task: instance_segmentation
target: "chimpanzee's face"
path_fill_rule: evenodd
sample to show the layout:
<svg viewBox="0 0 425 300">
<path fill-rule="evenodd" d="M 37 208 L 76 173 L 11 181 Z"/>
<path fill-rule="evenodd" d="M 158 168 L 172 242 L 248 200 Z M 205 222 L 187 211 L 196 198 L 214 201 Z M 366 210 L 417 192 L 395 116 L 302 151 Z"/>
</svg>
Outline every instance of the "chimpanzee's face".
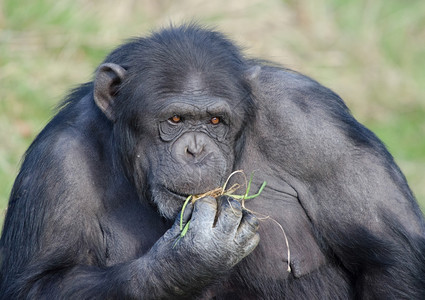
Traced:
<svg viewBox="0 0 425 300">
<path fill-rule="evenodd" d="M 235 117 L 227 100 L 217 97 L 205 95 L 193 95 L 183 94 L 158 101 L 155 106 L 159 105 L 159 110 L 155 109 L 156 113 L 155 121 L 150 124 L 143 124 L 150 129 L 141 132 L 148 132 L 154 135 L 152 146 L 148 153 L 143 151 L 147 157 L 150 173 L 148 177 L 148 183 L 152 198 L 162 213 L 167 217 L 173 217 L 180 208 L 188 195 L 200 194 L 221 186 L 233 168 L 234 158 L 234 144 L 242 123 Z"/>
</svg>

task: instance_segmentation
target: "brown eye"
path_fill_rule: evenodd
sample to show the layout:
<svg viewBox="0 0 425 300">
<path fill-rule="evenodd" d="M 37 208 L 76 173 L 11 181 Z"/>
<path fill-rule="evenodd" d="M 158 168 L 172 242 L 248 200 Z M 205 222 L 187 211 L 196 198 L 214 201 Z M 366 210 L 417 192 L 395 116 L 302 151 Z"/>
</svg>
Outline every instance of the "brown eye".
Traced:
<svg viewBox="0 0 425 300">
<path fill-rule="evenodd" d="M 210 121 L 212 123 L 210 124 L 216 125 L 220 123 L 220 118 L 218 117 L 212 117 Z"/>
<path fill-rule="evenodd" d="M 172 123 L 177 123 L 181 122 L 181 117 L 177 115 L 174 115 L 173 117 L 169 119 Z"/>
</svg>

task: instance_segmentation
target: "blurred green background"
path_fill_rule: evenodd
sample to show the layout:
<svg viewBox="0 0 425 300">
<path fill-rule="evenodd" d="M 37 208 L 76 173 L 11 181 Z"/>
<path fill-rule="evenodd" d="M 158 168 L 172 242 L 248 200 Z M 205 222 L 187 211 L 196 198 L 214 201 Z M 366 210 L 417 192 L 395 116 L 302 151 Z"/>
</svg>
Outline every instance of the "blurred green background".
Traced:
<svg viewBox="0 0 425 300">
<path fill-rule="evenodd" d="M 197 20 L 202 24 L 213 26 L 227 34 L 246 50 L 247 55 L 271 60 L 309 75 L 338 93 L 348 104 L 356 118 L 374 131 L 387 145 L 406 176 L 422 208 L 425 208 L 425 181 L 423 177 L 425 168 L 425 0 L 360 0 L 356 1 L 336 0 L 247 0 L 241 1 L 219 0 L 146 0 L 140 1 L 84 0 L 2 0 L 1 4 L 0 23 L 0 225 L 3 220 L 9 194 L 22 156 L 32 140 L 51 118 L 55 106 L 72 87 L 91 79 L 94 69 L 111 49 L 132 36 L 146 35 L 152 30 L 174 23 L 179 24 L 185 21 Z"/>
</svg>

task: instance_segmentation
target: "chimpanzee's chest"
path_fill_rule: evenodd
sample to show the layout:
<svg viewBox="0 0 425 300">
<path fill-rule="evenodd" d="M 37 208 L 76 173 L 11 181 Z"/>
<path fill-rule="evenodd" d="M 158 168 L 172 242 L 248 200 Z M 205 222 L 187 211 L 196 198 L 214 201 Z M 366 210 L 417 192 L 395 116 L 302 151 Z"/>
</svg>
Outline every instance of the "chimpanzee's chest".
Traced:
<svg viewBox="0 0 425 300">
<path fill-rule="evenodd" d="M 104 238 L 107 251 L 107 265 L 110 266 L 139 258 L 148 252 L 148 251 L 163 234 L 167 231 L 170 226 L 170 222 L 166 221 L 158 215 L 156 211 L 148 205 L 144 205 L 139 202 L 133 201 L 130 208 L 127 206 L 118 207 L 106 217 L 106 223 L 108 226 L 104 228 Z"/>
</svg>

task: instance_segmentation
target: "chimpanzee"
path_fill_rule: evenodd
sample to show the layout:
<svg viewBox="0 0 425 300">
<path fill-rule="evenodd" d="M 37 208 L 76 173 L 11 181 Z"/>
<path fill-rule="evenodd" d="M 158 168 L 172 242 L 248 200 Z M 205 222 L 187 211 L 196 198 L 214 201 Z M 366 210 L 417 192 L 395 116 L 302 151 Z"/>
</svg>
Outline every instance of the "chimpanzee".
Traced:
<svg viewBox="0 0 425 300">
<path fill-rule="evenodd" d="M 244 57 L 238 47 L 220 33 L 194 23 L 163 29 L 146 37 L 133 39 L 113 51 L 97 69 L 93 81 L 80 86 L 67 97 L 58 112 L 29 147 L 12 190 L 1 240 L 0 299 L 133 299 L 425 299 L 425 225 L 423 216 L 401 172 L 386 149 L 376 136 L 353 118 L 343 101 L 334 93 L 313 80 L 294 71 L 262 61 Z M 245 191 L 202 197 L 181 210 L 188 196 L 201 194 L 224 186 L 230 174 L 241 169 L 251 181 L 251 194 L 258 192 L 265 180 L 265 189 L 255 197 L 235 197 Z M 236 173 L 228 185 L 240 182 L 241 174 Z"/>
</svg>

